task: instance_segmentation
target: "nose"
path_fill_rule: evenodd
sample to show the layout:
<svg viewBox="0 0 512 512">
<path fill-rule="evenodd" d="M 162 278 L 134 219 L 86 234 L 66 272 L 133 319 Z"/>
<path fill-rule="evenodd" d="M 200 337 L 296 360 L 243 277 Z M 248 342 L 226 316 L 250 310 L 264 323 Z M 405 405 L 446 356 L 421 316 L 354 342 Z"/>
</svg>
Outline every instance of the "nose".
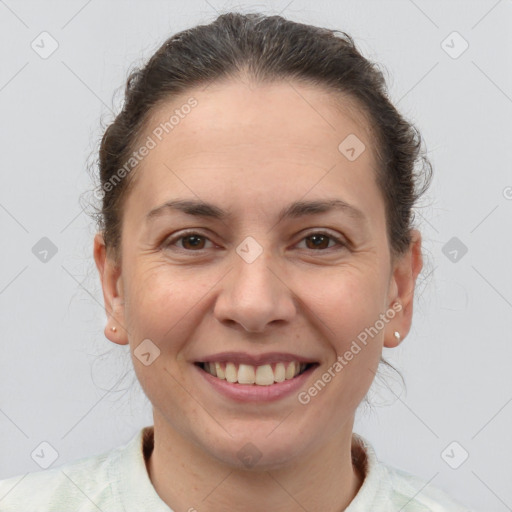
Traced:
<svg viewBox="0 0 512 512">
<path fill-rule="evenodd" d="M 248 332 L 263 332 L 268 329 L 267 325 L 290 322 L 296 313 L 296 302 L 292 291 L 287 283 L 286 277 L 280 267 L 268 257 L 265 251 L 250 263 L 237 255 L 234 258 L 234 267 L 222 282 L 222 287 L 217 299 L 213 313 L 220 322 L 239 325 Z"/>
</svg>

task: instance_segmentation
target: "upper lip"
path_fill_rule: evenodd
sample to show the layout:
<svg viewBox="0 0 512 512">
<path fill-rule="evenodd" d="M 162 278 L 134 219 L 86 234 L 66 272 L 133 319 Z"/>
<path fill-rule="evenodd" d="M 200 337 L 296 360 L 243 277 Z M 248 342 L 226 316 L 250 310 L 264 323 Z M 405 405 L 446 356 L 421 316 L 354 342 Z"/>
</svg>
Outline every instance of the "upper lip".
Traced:
<svg viewBox="0 0 512 512">
<path fill-rule="evenodd" d="M 289 362 L 296 361 L 302 363 L 315 363 L 316 359 L 301 356 L 291 353 L 277 352 L 258 354 L 251 354 L 243 352 L 224 352 L 206 356 L 196 361 L 197 362 L 231 362 L 241 364 L 247 364 L 255 366 L 277 362 Z"/>
</svg>

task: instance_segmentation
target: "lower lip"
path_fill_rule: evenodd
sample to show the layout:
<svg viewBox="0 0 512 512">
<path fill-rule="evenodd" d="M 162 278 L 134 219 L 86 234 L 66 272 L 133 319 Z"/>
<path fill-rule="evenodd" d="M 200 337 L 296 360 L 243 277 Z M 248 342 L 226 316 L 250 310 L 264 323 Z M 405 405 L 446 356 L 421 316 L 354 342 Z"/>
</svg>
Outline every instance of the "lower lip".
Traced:
<svg viewBox="0 0 512 512">
<path fill-rule="evenodd" d="M 221 394 L 229 398 L 238 402 L 268 402 L 275 401 L 290 395 L 298 391 L 305 383 L 308 378 L 318 365 L 313 365 L 297 377 L 267 386 L 255 385 L 248 385 L 236 383 L 231 383 L 223 379 L 219 379 L 202 369 L 195 364 L 194 366 L 204 379 L 217 391 Z"/>
</svg>

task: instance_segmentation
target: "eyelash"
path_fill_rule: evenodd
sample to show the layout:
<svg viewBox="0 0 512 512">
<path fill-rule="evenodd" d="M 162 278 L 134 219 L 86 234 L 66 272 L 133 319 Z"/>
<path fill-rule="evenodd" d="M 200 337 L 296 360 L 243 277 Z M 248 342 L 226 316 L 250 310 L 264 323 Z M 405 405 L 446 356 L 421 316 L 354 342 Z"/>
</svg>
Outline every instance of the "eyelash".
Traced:
<svg viewBox="0 0 512 512">
<path fill-rule="evenodd" d="M 171 247 L 175 243 L 190 236 L 195 235 L 211 242 L 208 237 L 195 230 L 183 231 L 178 235 L 172 236 L 164 240 L 162 246 L 166 249 Z M 330 239 L 337 243 L 340 249 L 348 248 L 348 244 L 338 237 L 335 236 L 323 231 L 314 231 L 306 234 L 300 241 L 302 241 L 315 235 L 321 235 Z M 193 253 L 191 252 L 201 253 L 207 249 L 192 250 L 181 248 L 177 248 L 178 251 L 182 252 Z M 305 249 L 312 252 L 325 252 L 335 248 L 334 246 L 326 249 Z"/>
</svg>

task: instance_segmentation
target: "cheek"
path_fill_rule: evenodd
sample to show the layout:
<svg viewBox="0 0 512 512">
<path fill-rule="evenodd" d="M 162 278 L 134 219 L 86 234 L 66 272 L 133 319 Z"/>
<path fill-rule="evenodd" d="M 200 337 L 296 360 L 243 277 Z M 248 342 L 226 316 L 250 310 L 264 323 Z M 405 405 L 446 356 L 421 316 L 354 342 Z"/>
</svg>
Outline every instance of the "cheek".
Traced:
<svg viewBox="0 0 512 512">
<path fill-rule="evenodd" d="M 342 349 L 354 339 L 366 328 L 374 324 L 382 310 L 382 306 L 385 296 L 382 280 L 378 273 L 360 269 L 340 267 L 332 270 L 330 274 L 326 273 L 323 277 L 318 275 L 311 279 L 300 279 L 301 287 L 300 296 L 304 297 L 308 308 L 324 323 L 327 335 L 336 347 Z"/>
<path fill-rule="evenodd" d="M 316 280 L 315 293 L 309 293 L 307 306 L 311 311 L 310 318 L 315 321 L 321 331 L 320 336 L 324 338 L 324 345 L 330 352 L 329 360 L 324 373 L 331 372 L 324 378 L 329 379 L 329 391 L 321 398 L 328 403 L 337 403 L 340 411 L 355 408 L 367 392 L 375 376 L 382 350 L 383 330 L 372 330 L 383 311 L 382 306 L 385 296 L 385 285 L 377 268 L 366 267 L 365 269 L 346 266 L 338 269 L 324 279 Z"/>
<path fill-rule="evenodd" d="M 193 324 L 197 324 L 197 316 L 208 299 L 208 291 L 212 289 L 218 280 L 217 276 L 214 272 L 204 273 L 199 276 L 193 270 L 180 267 L 173 267 L 168 263 L 155 262 L 141 265 L 133 269 L 126 291 L 128 299 L 125 310 L 131 333 L 133 337 L 142 339 L 147 338 L 154 340 L 162 350 L 176 350 L 178 345 L 171 342 L 184 339 Z"/>
</svg>

